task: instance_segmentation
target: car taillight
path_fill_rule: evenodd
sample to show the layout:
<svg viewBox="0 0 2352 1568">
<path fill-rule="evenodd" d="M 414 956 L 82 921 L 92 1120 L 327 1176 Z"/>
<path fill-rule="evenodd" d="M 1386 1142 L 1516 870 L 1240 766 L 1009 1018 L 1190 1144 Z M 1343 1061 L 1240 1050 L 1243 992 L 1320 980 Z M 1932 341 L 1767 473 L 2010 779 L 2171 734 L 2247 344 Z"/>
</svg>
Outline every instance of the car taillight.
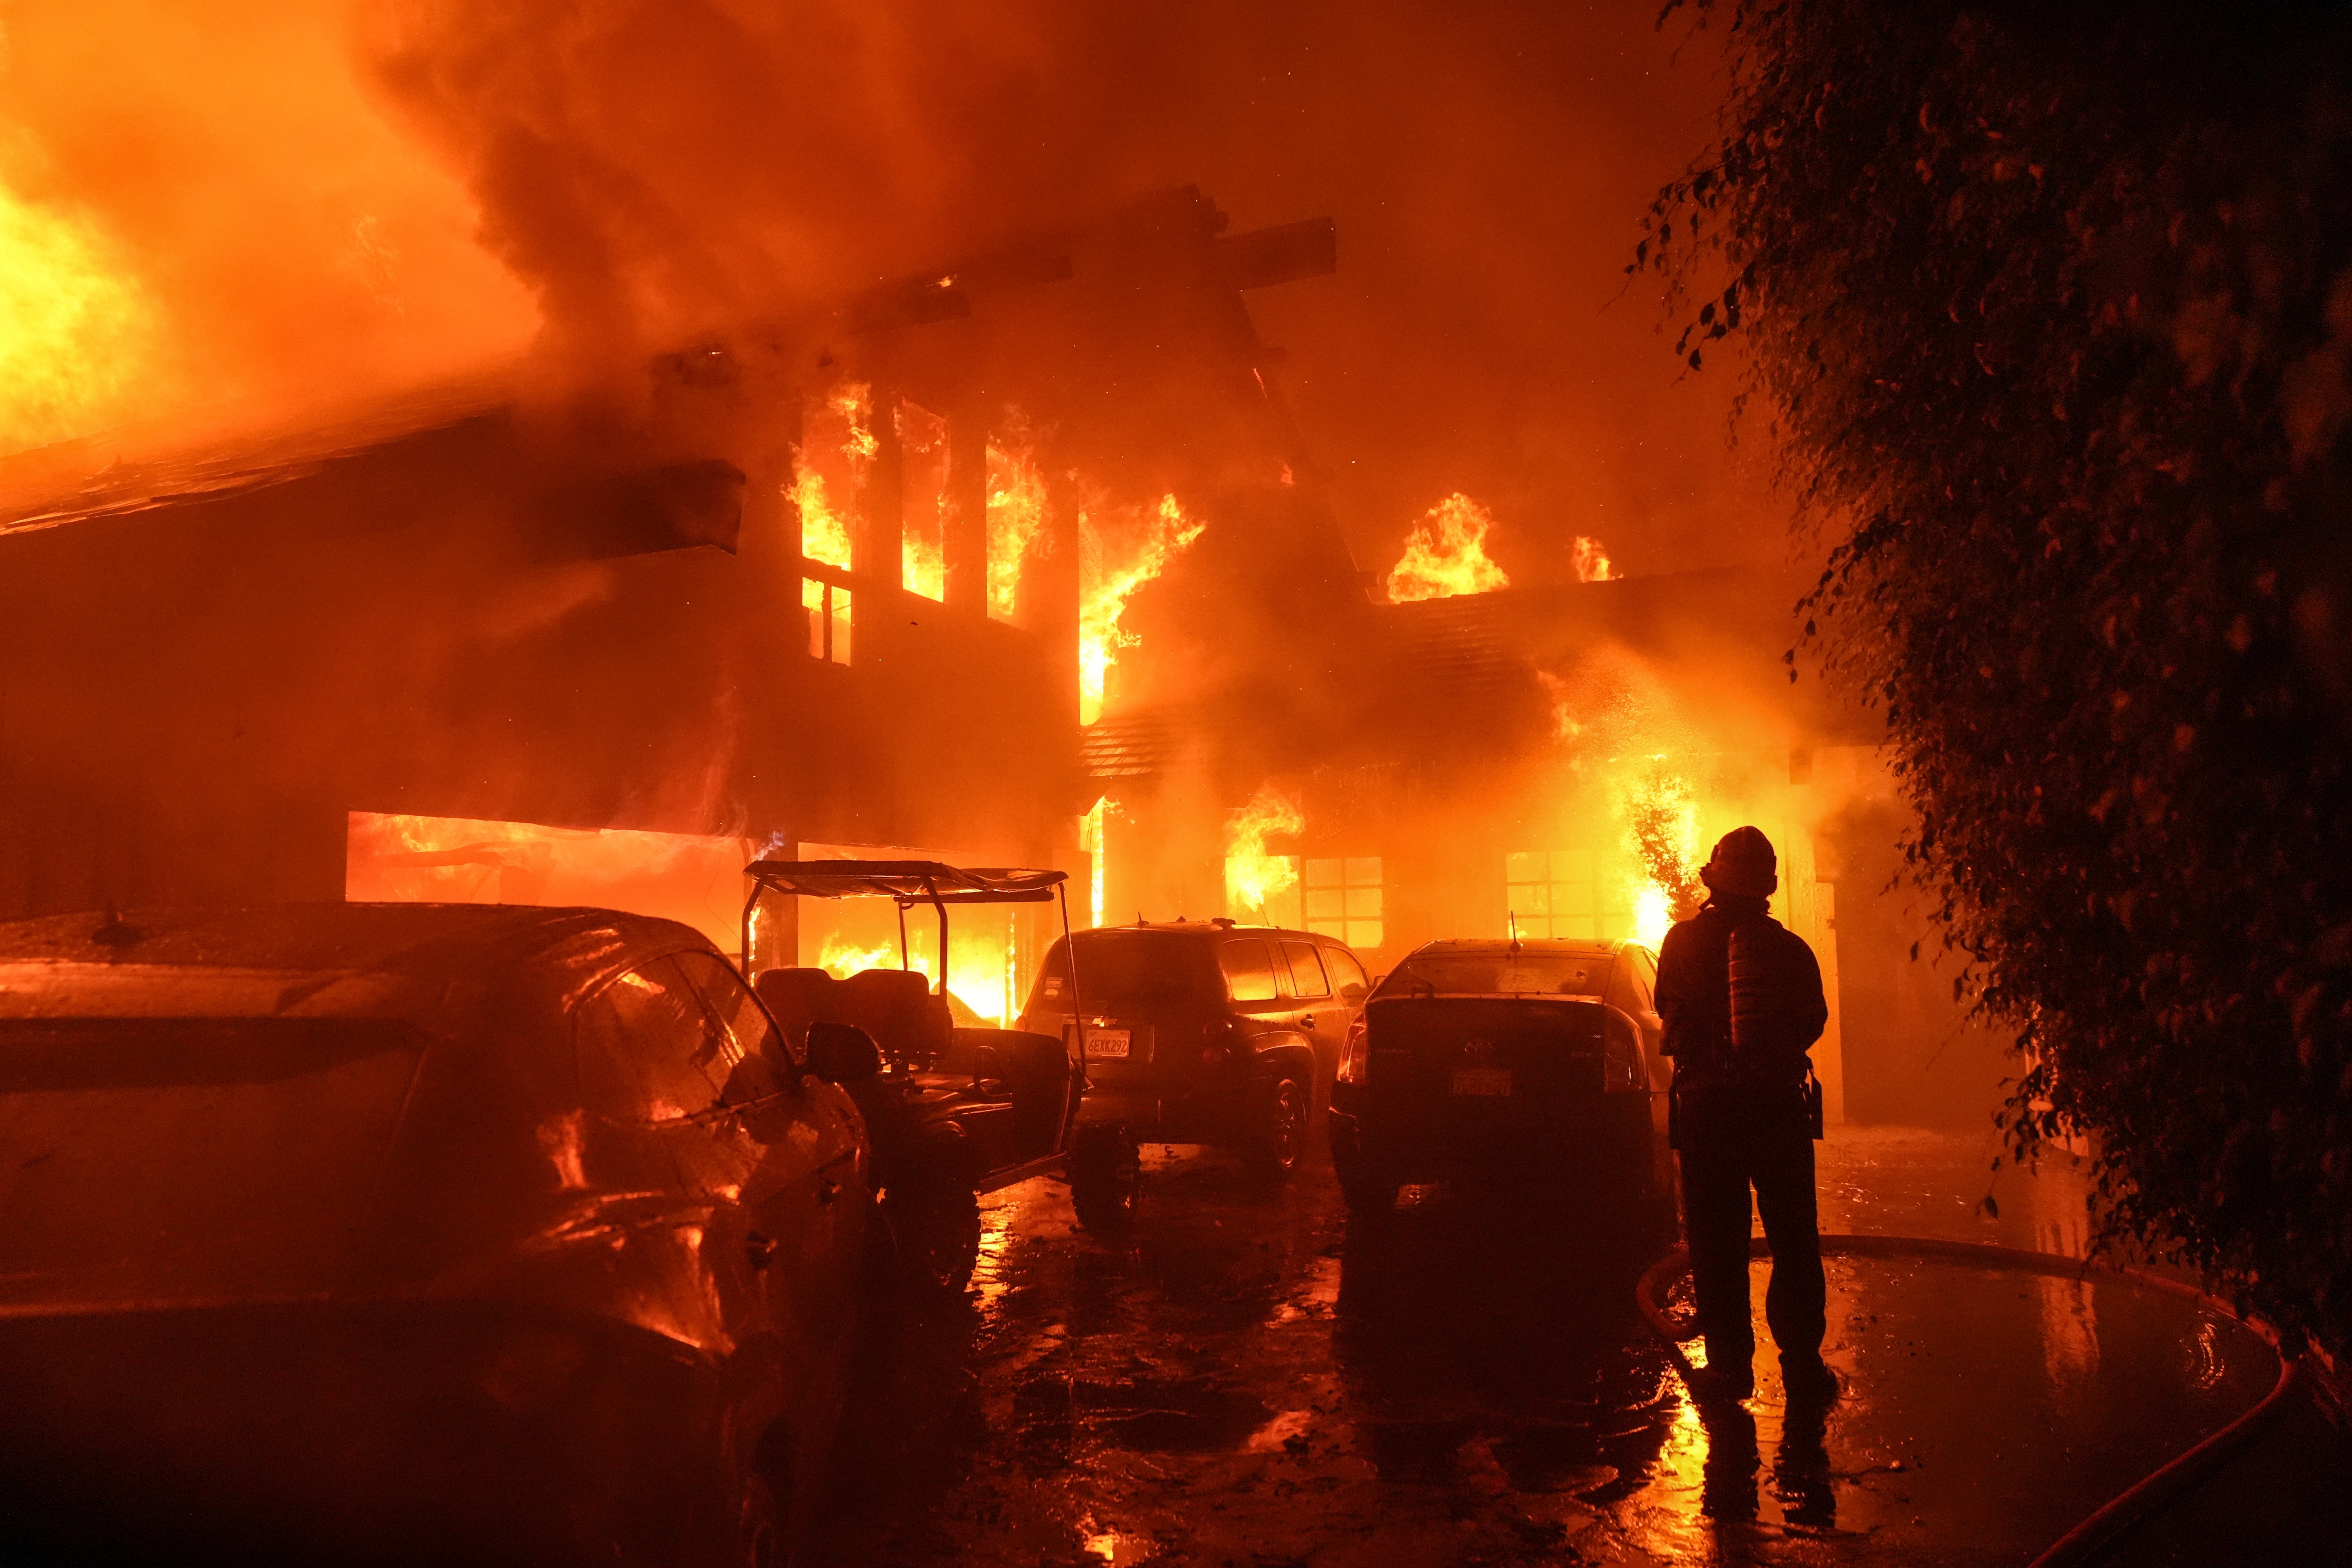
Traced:
<svg viewBox="0 0 2352 1568">
<path fill-rule="evenodd" d="M 1603 1032 L 1602 1085 L 1604 1091 L 1617 1094 L 1648 1088 L 1642 1059 L 1638 1032 L 1628 1017 L 1612 1010 L 1606 1013 Z"/>
<path fill-rule="evenodd" d="M 1360 1085 L 1365 1081 L 1368 1053 L 1367 1040 L 1368 1027 L 1366 1020 L 1360 1016 L 1351 1022 L 1344 1037 L 1337 1070 L 1338 1081 Z"/>
</svg>

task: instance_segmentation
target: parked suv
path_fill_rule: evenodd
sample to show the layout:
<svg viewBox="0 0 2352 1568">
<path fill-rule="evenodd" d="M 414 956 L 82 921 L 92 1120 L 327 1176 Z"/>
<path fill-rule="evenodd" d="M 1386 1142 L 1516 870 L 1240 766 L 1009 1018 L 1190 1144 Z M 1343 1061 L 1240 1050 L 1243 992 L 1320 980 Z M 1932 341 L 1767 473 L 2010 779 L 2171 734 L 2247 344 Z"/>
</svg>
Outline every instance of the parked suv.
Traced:
<svg viewBox="0 0 2352 1568">
<path fill-rule="evenodd" d="M 1141 1142 L 1202 1142 L 1242 1147 L 1268 1176 L 1286 1176 L 1306 1151 L 1310 1113 L 1327 1097 L 1342 1044 L 1369 989 L 1364 965 L 1346 946 L 1325 935 L 1217 921 L 1149 923 L 1078 931 L 1051 949 L 1017 1026 L 1059 1037 L 1082 1017 L 1087 1084 L 1069 1170 L 1075 1201 L 1087 1224 L 1115 1218 L 1132 1204 L 1137 1145 Z"/>
</svg>

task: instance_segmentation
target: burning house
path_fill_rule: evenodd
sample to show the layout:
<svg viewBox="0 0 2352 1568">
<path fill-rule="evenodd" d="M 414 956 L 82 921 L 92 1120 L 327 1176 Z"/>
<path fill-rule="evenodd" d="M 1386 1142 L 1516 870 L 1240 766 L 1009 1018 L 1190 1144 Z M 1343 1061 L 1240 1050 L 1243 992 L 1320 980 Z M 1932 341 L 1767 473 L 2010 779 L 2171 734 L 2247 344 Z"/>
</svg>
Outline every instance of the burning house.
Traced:
<svg viewBox="0 0 2352 1568">
<path fill-rule="evenodd" d="M 1780 848 L 1781 883 L 1773 911 L 1820 954 L 1832 1007 L 1829 1031 L 1813 1053 L 1833 1117 L 1927 1122 L 1978 1114 L 1997 1072 L 1998 1043 L 1965 1027 L 1931 954 L 1914 954 L 1925 921 L 1895 883 L 1901 816 L 1866 724 L 1786 673 L 1794 589 L 1770 573 L 1732 568 L 1612 580 L 1597 543 L 1580 540 L 1576 580 L 1512 588 L 1477 546 L 1486 527 L 1459 496 L 1436 509 L 1392 574 L 1356 575 L 1335 532 L 1310 548 L 1324 569 L 1296 580 L 1321 586 L 1279 611 L 1282 654 L 1222 689 L 1158 667 L 1185 648 L 1185 620 L 1209 625 L 1193 665 L 1239 637 L 1201 560 L 1180 563 L 1145 605 L 1148 654 L 1084 737 L 1085 763 L 1101 799 L 1091 820 L 1103 867 L 1097 901 L 1102 920 L 1224 916 L 1314 930 L 1345 940 L 1379 970 L 1434 937 L 1636 938 L 1651 945 L 1705 897 L 1696 874 L 1715 837 L 1745 821 L 1762 826 Z"/>
<path fill-rule="evenodd" d="M 190 451 L 122 434 L 18 456 L 0 479 L 0 910 L 15 915 L 100 907 L 351 898 L 604 904 L 688 920 L 735 949 L 746 861 L 762 847 L 911 849 L 976 861 L 1082 867 L 1078 823 L 1091 798 L 1077 755 L 1083 687 L 1118 656 L 1125 595 L 1204 525 L 1297 510 L 1288 433 L 1242 293 L 1331 269 L 1334 229 L 1324 220 L 1232 236 L 1213 205 L 1189 188 L 875 288 L 819 318 L 757 324 L 588 383 L 528 374 L 436 390 Z M 757 911 L 755 960 L 862 965 L 896 931 L 803 923 L 786 899 Z M 1033 934 L 1012 921 L 953 954 L 953 990 L 972 1011 L 1002 1016 L 1016 1001 Z"/>
<path fill-rule="evenodd" d="M 1322 219 L 1232 236 L 1215 205 L 1190 188 L 877 285 L 815 317 L 755 324 L 595 379 L 518 371 L 185 450 L 123 433 L 10 458 L 1 530 L 0 907 L 9 911 L 342 897 L 603 904 L 687 920 L 734 949 L 753 855 L 892 852 L 1072 869 L 1088 921 L 1223 914 L 1328 931 L 1380 965 L 1434 935 L 1657 936 L 1694 894 L 1704 842 L 1736 820 L 1757 820 L 1784 847 L 1781 916 L 1821 951 L 1844 1005 L 1820 1056 L 1857 1114 L 1919 1119 L 1984 1074 L 1981 1052 L 1922 1052 L 1958 1026 L 1907 955 L 1916 918 L 1880 903 L 1898 817 L 1853 725 L 1784 679 L 1785 587 L 1742 572 L 1613 580 L 1598 542 L 1580 539 L 1571 580 L 1512 587 L 1482 549 L 1490 519 L 1464 496 L 1433 508 L 1391 573 L 1360 572 L 1285 412 L 1244 294 L 1332 269 L 1335 230 Z M 752 959 L 854 970 L 902 958 L 887 909 L 773 899 L 755 910 Z M 958 932 L 950 989 L 971 1013 L 1001 1019 L 1018 1008 L 1045 931 L 1013 914 Z M 916 931 L 903 957 L 936 975 L 935 938 Z"/>
</svg>

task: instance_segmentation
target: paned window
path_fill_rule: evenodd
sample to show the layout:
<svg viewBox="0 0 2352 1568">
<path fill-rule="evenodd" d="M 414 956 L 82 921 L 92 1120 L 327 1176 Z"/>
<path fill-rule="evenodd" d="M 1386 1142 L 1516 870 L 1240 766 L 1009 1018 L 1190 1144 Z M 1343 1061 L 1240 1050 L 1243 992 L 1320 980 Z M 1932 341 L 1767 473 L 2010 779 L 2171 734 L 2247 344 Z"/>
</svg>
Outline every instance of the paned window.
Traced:
<svg viewBox="0 0 2352 1568">
<path fill-rule="evenodd" d="M 808 622 L 810 657 L 842 666 L 851 663 L 852 595 L 849 589 L 816 578 L 803 578 L 803 605 Z"/>
<path fill-rule="evenodd" d="M 1379 950 L 1384 943 L 1384 915 L 1381 861 L 1380 857 L 1308 858 L 1302 864 L 1304 917 L 1308 931 L 1334 937 L 1359 951 Z"/>
<path fill-rule="evenodd" d="M 1515 852 L 1506 858 L 1507 905 L 1515 931 L 1520 938 L 1584 940 L 1622 937 L 1633 935 L 1634 912 L 1623 888 L 1597 877 L 1596 856 L 1590 850 Z"/>
</svg>

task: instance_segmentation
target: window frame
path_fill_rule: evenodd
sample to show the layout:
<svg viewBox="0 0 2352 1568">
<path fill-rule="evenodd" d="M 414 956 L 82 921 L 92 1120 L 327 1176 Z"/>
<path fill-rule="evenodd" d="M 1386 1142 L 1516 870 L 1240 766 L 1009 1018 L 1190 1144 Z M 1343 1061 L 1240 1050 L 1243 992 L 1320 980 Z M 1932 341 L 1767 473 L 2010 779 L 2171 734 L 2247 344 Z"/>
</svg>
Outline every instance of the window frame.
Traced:
<svg viewBox="0 0 2352 1568">
<path fill-rule="evenodd" d="M 1318 944 L 1310 937 L 1286 937 L 1277 938 L 1275 943 L 1292 976 L 1292 994 L 1300 1000 L 1316 1001 L 1328 999 L 1336 995 L 1328 973 L 1322 962 Z M 1321 989 L 1309 991 L 1299 985 L 1299 967 L 1297 954 L 1302 951 L 1307 954 Z"/>
<path fill-rule="evenodd" d="M 803 557 L 801 565 L 802 592 L 801 611 L 806 621 L 809 658 L 815 662 L 845 668 L 854 664 L 857 593 L 850 573 Z M 817 603 L 810 603 L 810 590 L 818 589 Z M 836 627 L 841 634 L 836 644 Z"/>
<path fill-rule="evenodd" d="M 1374 985 L 1373 975 L 1358 954 L 1342 943 L 1328 939 L 1318 942 L 1319 946 L 1354 972 L 1355 983 L 1359 988 L 1358 995 L 1351 997 L 1347 994 L 1348 981 L 1344 974 L 1338 977 L 1333 994 L 1340 1000 L 1351 1004 L 1360 1003 L 1370 994 Z"/>
<path fill-rule="evenodd" d="M 605 981 L 572 1008 L 574 1058 L 582 1097 L 593 1114 L 605 1115 L 620 1109 L 605 1086 L 592 1082 L 590 1059 L 597 1050 L 587 1038 L 592 1009 L 601 1009 L 617 1035 L 606 1052 L 639 1043 L 639 1061 L 651 1061 L 658 1069 L 667 1047 L 646 1035 L 614 999 L 614 991 L 641 975 L 680 995 L 700 1020 L 706 1043 L 715 1037 L 733 1042 L 723 1020 L 710 1007 L 688 973 L 675 963 L 676 950 L 643 956 Z M 701 1064 L 701 1051 L 685 1058 L 682 1066 L 703 1082 L 708 1097 L 671 1116 L 634 1114 L 631 1119 L 643 1126 L 662 1127 L 693 1125 L 731 1113 L 725 1102 L 726 1078 L 715 1081 Z M 666 1083 L 677 1075 L 674 1062 L 659 1080 Z M 667 966 L 669 977 L 657 973 Z"/>
<path fill-rule="evenodd" d="M 1386 946 L 1386 866 L 1383 855 L 1304 855 L 1299 858 L 1299 891 L 1301 923 L 1309 933 L 1340 942 L 1350 949 L 1380 950 Z M 1318 893 L 1339 895 L 1339 914 L 1318 916 L 1312 912 L 1313 900 Z M 1337 865 L 1340 880 L 1337 882 L 1316 882 L 1310 867 Z M 1374 913 L 1357 913 L 1353 895 L 1366 892 L 1374 895 Z M 1370 880 L 1360 880 L 1360 868 L 1369 864 L 1376 868 Z M 1371 940 L 1363 940 L 1369 926 Z"/>
</svg>

